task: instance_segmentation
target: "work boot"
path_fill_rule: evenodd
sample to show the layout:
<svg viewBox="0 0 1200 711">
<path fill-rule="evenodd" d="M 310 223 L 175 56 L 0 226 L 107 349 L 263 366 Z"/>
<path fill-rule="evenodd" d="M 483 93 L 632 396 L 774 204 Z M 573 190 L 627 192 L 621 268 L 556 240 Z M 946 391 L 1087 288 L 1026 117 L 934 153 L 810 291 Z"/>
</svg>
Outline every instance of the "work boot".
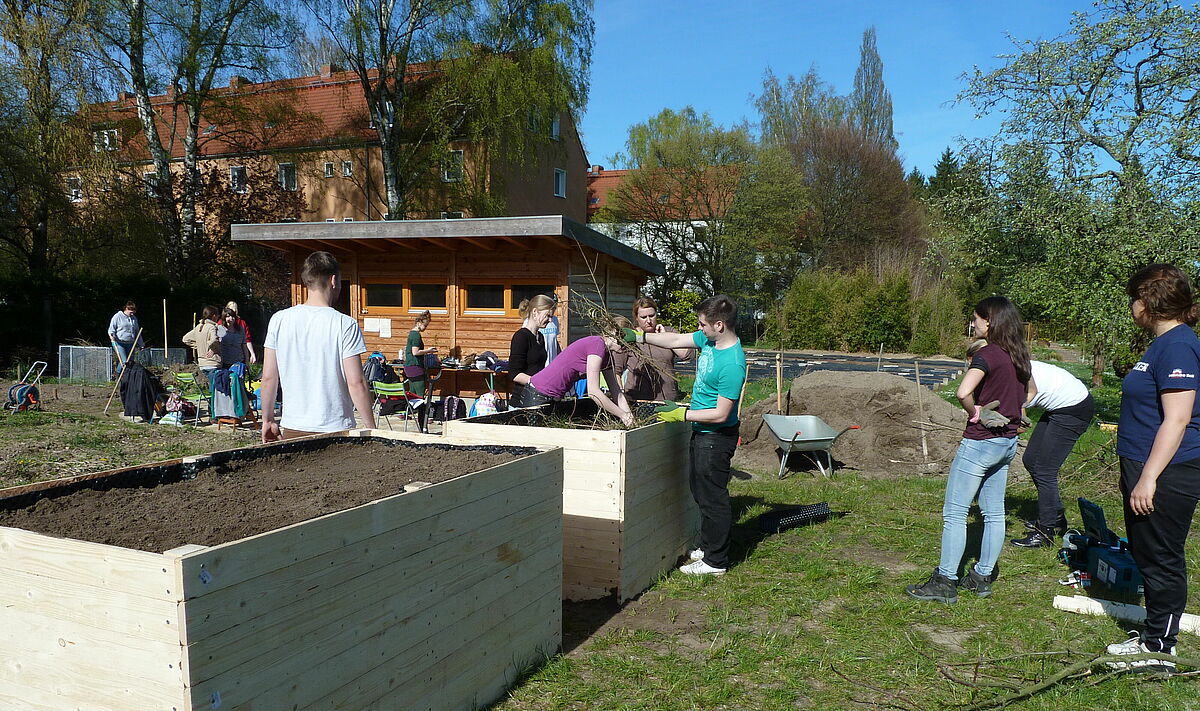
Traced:
<svg viewBox="0 0 1200 711">
<path fill-rule="evenodd" d="M 955 582 L 942 574 L 936 568 L 927 581 L 919 585 L 910 585 L 906 587 L 907 594 L 919 600 L 932 601 L 937 601 L 950 604 L 957 602 L 957 592 Z"/>
<path fill-rule="evenodd" d="M 1037 528 L 1031 528 L 1024 537 L 1011 539 L 1011 544 L 1019 547 L 1028 548 L 1051 547 L 1055 545 L 1056 541 L 1049 537 L 1046 532 Z"/>
<path fill-rule="evenodd" d="M 998 562 L 994 567 L 992 573 L 987 576 L 984 576 L 978 573 L 973 565 L 966 577 L 960 578 L 957 582 L 958 587 L 974 592 L 977 596 L 982 598 L 987 597 L 992 593 L 991 586 L 998 577 L 999 567 Z"/>
</svg>

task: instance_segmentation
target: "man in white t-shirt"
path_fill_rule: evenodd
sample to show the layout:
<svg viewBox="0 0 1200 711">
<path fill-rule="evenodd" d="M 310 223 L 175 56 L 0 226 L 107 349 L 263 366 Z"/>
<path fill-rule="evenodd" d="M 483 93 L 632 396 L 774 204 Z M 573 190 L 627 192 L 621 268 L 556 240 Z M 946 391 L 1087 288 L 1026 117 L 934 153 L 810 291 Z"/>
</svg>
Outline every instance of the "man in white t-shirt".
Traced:
<svg viewBox="0 0 1200 711">
<path fill-rule="evenodd" d="M 366 428 L 375 428 L 370 392 L 362 375 L 361 355 L 366 351 L 363 335 L 356 320 L 332 308 L 340 289 L 340 265 L 329 252 L 315 252 L 305 260 L 300 277 L 309 292 L 305 302 L 272 315 L 264 343 L 262 386 L 263 416 L 261 441 L 266 442 L 326 432 L 334 432 L 355 427 L 354 409 L 358 410 Z M 286 395 L 280 422 L 275 420 L 274 408 L 280 385 Z"/>
</svg>

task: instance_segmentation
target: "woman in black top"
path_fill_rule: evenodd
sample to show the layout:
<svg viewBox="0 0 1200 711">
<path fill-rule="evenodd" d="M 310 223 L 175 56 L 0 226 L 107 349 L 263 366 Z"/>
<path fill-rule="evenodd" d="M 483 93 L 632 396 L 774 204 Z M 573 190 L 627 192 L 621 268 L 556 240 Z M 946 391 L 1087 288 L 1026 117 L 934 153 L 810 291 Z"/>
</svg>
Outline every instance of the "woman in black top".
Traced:
<svg viewBox="0 0 1200 711">
<path fill-rule="evenodd" d="M 513 335 L 510 346 L 509 365 L 510 378 L 513 385 L 512 404 L 518 407 L 525 406 L 523 392 L 531 377 L 541 371 L 546 365 L 547 353 L 544 336 L 538 331 L 548 323 L 556 307 L 556 302 L 548 296 L 537 295 L 520 303 L 519 312 L 523 319 L 522 327 Z"/>
</svg>

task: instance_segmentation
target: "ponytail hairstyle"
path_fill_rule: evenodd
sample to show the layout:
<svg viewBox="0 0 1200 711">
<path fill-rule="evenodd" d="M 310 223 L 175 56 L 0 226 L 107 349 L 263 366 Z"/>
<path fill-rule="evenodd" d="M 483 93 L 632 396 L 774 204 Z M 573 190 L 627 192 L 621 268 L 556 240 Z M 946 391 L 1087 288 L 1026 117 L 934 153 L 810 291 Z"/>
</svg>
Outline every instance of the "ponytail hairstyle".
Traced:
<svg viewBox="0 0 1200 711">
<path fill-rule="evenodd" d="M 431 320 L 431 312 L 427 309 L 418 315 L 417 315 L 414 321 L 414 326 L 423 324 L 427 325 Z"/>
<path fill-rule="evenodd" d="M 1166 321 L 1177 320 L 1194 327 L 1200 316 L 1200 306 L 1197 305 L 1190 281 L 1186 274 L 1176 266 L 1169 264 L 1152 264 L 1141 269 L 1131 276 L 1127 284 L 1126 292 L 1131 300 L 1142 300 L 1148 316 L 1157 321 Z"/>
<path fill-rule="evenodd" d="M 556 308 L 557 302 L 549 296 L 543 294 L 539 294 L 521 301 L 518 310 L 520 315 L 523 320 L 528 318 L 535 311 L 551 311 Z"/>
<path fill-rule="evenodd" d="M 202 308 L 202 320 L 216 321 L 221 314 L 216 308 L 210 305 L 208 305 Z"/>
<path fill-rule="evenodd" d="M 974 313 L 988 321 L 987 342 L 999 347 L 1007 353 L 1012 361 L 1019 381 L 1027 384 L 1031 376 L 1030 353 L 1025 337 L 1024 326 L 1018 311 L 1011 301 L 1001 295 L 982 299 L 974 308 Z"/>
</svg>

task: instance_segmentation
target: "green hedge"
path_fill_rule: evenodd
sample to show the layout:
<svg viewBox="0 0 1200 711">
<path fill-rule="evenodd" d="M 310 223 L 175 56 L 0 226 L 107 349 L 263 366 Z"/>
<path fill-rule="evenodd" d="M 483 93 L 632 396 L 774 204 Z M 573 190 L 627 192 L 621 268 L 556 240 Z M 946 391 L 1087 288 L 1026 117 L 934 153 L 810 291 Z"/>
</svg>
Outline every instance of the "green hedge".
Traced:
<svg viewBox="0 0 1200 711">
<path fill-rule="evenodd" d="M 921 354 L 942 353 L 955 354 L 961 351 L 965 324 L 964 307 L 949 288 L 936 286 L 916 294 L 910 276 L 902 272 L 879 279 L 864 271 L 850 273 L 815 271 L 796 275 L 783 301 L 766 319 L 766 339 L 787 348 L 875 352 L 881 347 L 888 352 L 906 351 Z"/>
</svg>

